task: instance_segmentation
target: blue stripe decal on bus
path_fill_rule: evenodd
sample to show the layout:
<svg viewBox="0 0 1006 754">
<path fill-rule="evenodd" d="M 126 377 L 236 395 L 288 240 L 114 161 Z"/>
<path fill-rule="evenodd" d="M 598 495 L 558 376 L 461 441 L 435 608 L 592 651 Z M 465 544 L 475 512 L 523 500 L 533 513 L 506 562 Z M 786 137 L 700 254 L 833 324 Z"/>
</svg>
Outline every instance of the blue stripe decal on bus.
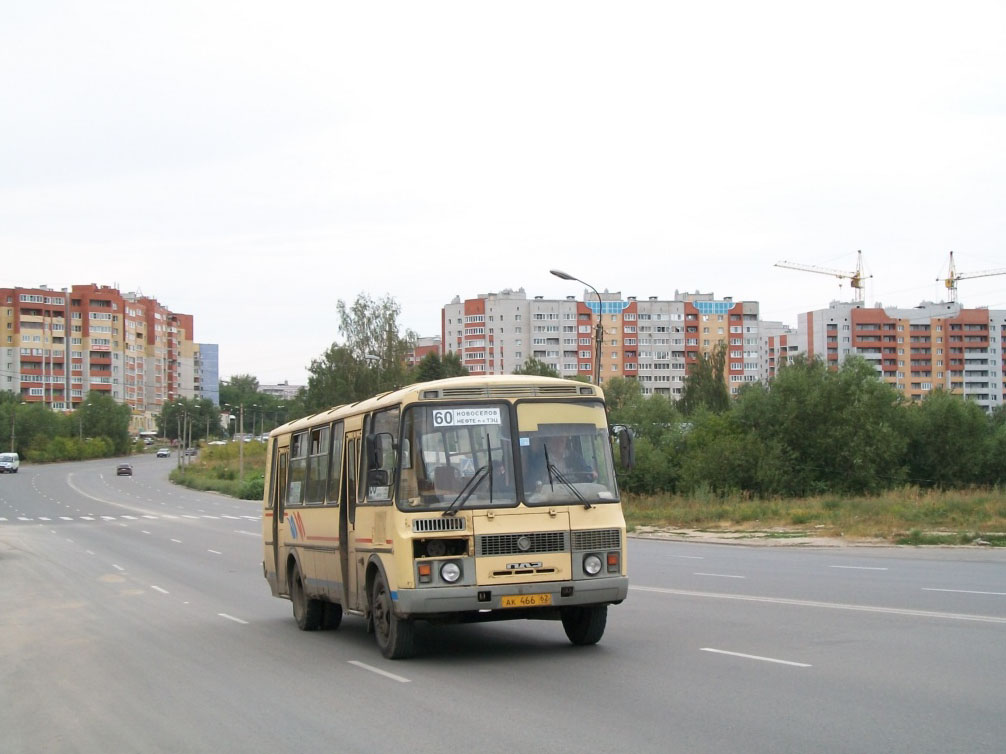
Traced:
<svg viewBox="0 0 1006 754">
<path fill-rule="evenodd" d="M 392 591 L 391 594 L 391 598 L 393 601 L 397 601 L 398 597 L 397 591 Z"/>
</svg>

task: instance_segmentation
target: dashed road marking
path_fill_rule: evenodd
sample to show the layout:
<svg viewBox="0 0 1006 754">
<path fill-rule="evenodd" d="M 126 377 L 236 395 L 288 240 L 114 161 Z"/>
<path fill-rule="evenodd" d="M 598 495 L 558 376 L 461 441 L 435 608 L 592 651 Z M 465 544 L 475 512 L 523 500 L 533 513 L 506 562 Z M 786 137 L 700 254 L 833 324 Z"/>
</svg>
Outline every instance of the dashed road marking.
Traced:
<svg viewBox="0 0 1006 754">
<path fill-rule="evenodd" d="M 779 659 L 760 656 L 709 648 L 701 648 L 700 651 L 730 656 L 772 663 L 785 665 L 789 666 L 806 668 L 813 667 L 809 664 L 796 662 Z"/>
</svg>

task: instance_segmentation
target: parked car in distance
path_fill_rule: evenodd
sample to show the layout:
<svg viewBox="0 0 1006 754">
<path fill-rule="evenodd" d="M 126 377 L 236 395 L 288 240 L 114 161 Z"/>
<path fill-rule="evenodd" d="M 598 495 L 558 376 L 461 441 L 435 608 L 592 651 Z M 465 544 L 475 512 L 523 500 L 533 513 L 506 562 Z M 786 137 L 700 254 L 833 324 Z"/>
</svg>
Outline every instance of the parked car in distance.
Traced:
<svg viewBox="0 0 1006 754">
<path fill-rule="evenodd" d="M 19 466 L 19 455 L 15 452 L 6 452 L 4 453 L 0 453 L 0 473 L 17 473 Z"/>
<path fill-rule="evenodd" d="M 185 449 L 184 453 L 188 456 L 193 456 L 197 455 L 197 449 L 193 447 L 190 447 Z"/>
<path fill-rule="evenodd" d="M 165 458 L 170 456 L 171 452 L 169 448 L 159 448 L 156 453 L 156 458 Z"/>
<path fill-rule="evenodd" d="M 116 474 L 117 476 L 126 475 L 132 476 L 133 471 L 132 466 L 128 463 L 121 463 L 117 465 Z"/>
</svg>

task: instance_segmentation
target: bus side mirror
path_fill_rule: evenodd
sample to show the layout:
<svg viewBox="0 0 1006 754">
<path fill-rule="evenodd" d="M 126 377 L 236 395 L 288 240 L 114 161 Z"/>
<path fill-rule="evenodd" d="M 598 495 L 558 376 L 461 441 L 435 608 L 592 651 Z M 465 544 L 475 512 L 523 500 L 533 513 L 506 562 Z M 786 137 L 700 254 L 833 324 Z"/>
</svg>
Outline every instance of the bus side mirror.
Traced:
<svg viewBox="0 0 1006 754">
<path fill-rule="evenodd" d="M 370 469 L 367 474 L 367 484 L 368 488 L 381 487 L 387 487 L 389 483 L 389 475 L 387 470 L 383 469 Z"/>
<path fill-rule="evenodd" d="M 629 470 L 635 466 L 635 459 L 634 436 L 631 429 L 622 426 L 617 433 L 620 455 L 621 465 Z"/>
</svg>

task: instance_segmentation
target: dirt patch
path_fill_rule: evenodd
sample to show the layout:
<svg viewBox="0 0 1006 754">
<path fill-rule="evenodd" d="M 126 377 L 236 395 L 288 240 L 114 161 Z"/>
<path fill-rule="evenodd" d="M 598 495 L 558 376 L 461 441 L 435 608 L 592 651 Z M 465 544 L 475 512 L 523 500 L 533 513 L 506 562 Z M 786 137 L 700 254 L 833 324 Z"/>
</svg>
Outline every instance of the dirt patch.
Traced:
<svg viewBox="0 0 1006 754">
<path fill-rule="evenodd" d="M 666 527 L 640 526 L 628 533 L 628 537 L 726 544 L 734 544 L 770 546 L 839 547 L 862 546 L 891 546 L 890 542 L 882 539 L 868 538 L 853 538 L 819 535 L 803 530 L 777 528 L 761 530 L 714 531 Z"/>
</svg>

